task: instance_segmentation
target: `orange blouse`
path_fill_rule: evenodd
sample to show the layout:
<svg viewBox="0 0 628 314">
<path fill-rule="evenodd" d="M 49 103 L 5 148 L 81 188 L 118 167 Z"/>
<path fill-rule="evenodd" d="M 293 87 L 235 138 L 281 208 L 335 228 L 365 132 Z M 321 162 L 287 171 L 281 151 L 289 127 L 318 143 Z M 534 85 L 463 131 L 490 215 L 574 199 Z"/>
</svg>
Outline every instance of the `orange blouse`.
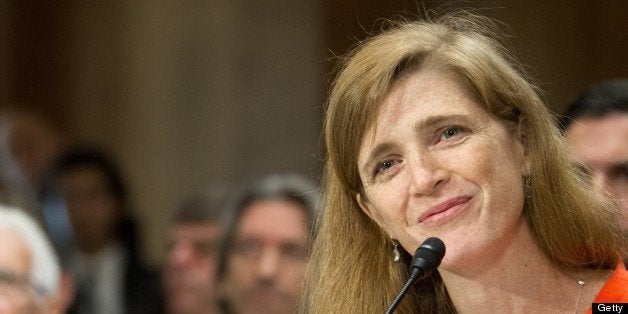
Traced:
<svg viewBox="0 0 628 314">
<path fill-rule="evenodd" d="M 623 263 L 619 263 L 609 278 L 596 297 L 593 303 L 628 303 L 628 272 L 625 267 Z M 587 314 L 592 314 L 592 307 L 588 307 Z"/>
</svg>

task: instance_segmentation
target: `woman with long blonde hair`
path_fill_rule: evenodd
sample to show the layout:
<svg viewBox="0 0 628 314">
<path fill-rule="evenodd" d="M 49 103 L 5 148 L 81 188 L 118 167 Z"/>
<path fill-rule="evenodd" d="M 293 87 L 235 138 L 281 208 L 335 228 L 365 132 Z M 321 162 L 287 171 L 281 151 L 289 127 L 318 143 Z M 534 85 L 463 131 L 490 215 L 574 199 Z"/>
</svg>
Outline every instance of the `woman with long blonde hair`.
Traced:
<svg viewBox="0 0 628 314">
<path fill-rule="evenodd" d="M 416 284 L 398 308 L 398 313 L 507 312 L 551 312 L 582 313 L 589 310 L 592 302 L 628 302 L 628 276 L 622 262 L 624 241 L 617 223 L 617 207 L 596 196 L 573 162 L 552 117 L 535 88 L 525 76 L 522 67 L 504 46 L 497 22 L 468 12 L 459 12 L 420 21 L 399 23 L 362 43 L 344 59 L 332 87 L 325 119 L 326 163 L 325 185 L 326 201 L 306 278 L 302 312 L 307 313 L 383 313 L 405 282 L 412 253 L 427 238 L 434 236 L 444 240 L 447 252 L 437 271 Z M 397 251 L 402 259 L 394 261 Z"/>
</svg>

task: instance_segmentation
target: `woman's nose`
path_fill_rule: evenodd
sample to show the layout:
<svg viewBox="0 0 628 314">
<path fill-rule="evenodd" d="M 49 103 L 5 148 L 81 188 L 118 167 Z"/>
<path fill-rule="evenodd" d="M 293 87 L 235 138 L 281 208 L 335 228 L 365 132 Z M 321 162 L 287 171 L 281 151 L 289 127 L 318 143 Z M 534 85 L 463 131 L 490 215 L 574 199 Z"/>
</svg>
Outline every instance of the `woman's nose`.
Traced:
<svg viewBox="0 0 628 314">
<path fill-rule="evenodd" d="M 424 153 L 408 160 L 408 172 L 410 176 L 410 183 L 409 187 L 412 194 L 419 196 L 431 195 L 445 182 L 449 179 L 449 173 L 436 158 L 427 153 Z"/>
</svg>

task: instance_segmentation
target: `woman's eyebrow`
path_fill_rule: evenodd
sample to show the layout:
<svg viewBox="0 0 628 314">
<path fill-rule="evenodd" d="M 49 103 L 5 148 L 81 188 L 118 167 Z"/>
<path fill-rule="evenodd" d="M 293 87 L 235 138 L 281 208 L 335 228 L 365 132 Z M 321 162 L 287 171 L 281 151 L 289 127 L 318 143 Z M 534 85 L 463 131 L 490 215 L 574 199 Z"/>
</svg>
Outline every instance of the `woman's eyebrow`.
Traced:
<svg viewBox="0 0 628 314">
<path fill-rule="evenodd" d="M 468 116 L 461 114 L 449 114 L 447 115 L 437 115 L 429 116 L 416 122 L 413 128 L 415 132 L 419 132 L 429 128 L 443 123 L 449 121 L 468 121 Z"/>
<path fill-rule="evenodd" d="M 384 143 L 380 143 L 373 148 L 370 153 L 366 160 L 362 168 L 362 172 L 365 173 L 369 173 L 371 168 L 373 164 L 377 163 L 378 157 L 383 153 L 386 151 L 390 150 L 393 146 L 393 144 L 388 142 L 382 142 Z"/>
</svg>

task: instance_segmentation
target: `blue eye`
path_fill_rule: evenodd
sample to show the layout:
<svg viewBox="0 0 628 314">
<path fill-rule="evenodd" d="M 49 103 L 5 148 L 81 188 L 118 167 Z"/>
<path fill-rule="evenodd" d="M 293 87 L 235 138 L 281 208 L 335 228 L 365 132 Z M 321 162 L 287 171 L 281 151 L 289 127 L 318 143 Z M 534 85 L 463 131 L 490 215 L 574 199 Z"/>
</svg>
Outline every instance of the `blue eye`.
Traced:
<svg viewBox="0 0 628 314">
<path fill-rule="evenodd" d="M 448 148 L 463 142 L 468 136 L 470 132 L 468 128 L 465 128 L 458 125 L 450 125 L 439 129 L 435 131 L 433 140 L 432 145 L 436 145 L 436 147 L 444 148 Z"/>
<path fill-rule="evenodd" d="M 374 175 L 377 175 L 381 173 L 385 173 L 387 171 L 395 165 L 395 161 L 391 160 L 387 160 L 380 162 L 376 167 L 374 173 Z"/>
<path fill-rule="evenodd" d="M 443 132 L 442 136 L 446 139 L 453 137 L 459 134 L 460 132 L 460 128 L 458 127 L 450 127 Z"/>
<path fill-rule="evenodd" d="M 393 162 L 391 161 L 385 161 L 381 163 L 380 163 L 377 170 L 384 171 L 392 167 L 393 166 Z"/>
</svg>

